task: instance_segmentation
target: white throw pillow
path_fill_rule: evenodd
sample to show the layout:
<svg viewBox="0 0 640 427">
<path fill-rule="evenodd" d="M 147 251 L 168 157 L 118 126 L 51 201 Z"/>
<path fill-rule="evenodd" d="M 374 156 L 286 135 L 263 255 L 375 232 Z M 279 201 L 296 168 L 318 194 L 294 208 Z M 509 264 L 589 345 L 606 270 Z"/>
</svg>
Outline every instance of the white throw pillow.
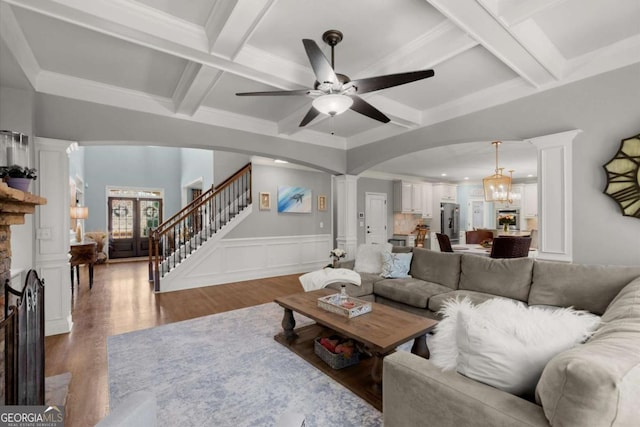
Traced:
<svg viewBox="0 0 640 427">
<path fill-rule="evenodd" d="M 385 278 L 407 278 L 412 277 L 408 274 L 409 272 L 413 253 L 398 253 L 382 252 L 382 269 L 381 276 Z"/>
<path fill-rule="evenodd" d="M 496 298 L 485 302 L 470 310 L 463 309 L 457 311 L 456 334 L 456 341 L 458 349 L 457 364 L 457 371 L 468 377 L 516 395 L 526 395 L 531 396 L 546 364 L 557 354 L 585 341 L 597 327 L 600 321 L 599 317 L 589 313 L 568 308 L 554 310 L 534 308 L 516 301 Z"/>
<path fill-rule="evenodd" d="M 358 247 L 355 260 L 354 271 L 361 273 L 371 273 L 380 274 L 382 270 L 382 252 L 391 252 L 392 244 L 388 243 L 384 243 L 382 244 L 363 244 Z"/>
</svg>

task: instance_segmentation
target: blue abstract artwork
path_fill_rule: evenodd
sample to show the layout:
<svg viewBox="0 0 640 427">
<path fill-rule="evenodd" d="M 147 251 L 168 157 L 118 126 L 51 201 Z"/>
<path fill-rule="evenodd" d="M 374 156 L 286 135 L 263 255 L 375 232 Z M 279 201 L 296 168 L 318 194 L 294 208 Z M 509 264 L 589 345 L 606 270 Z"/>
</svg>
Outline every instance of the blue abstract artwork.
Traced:
<svg viewBox="0 0 640 427">
<path fill-rule="evenodd" d="M 311 189 L 293 186 L 278 186 L 278 212 L 295 213 L 310 213 L 312 209 L 312 196 Z"/>
</svg>

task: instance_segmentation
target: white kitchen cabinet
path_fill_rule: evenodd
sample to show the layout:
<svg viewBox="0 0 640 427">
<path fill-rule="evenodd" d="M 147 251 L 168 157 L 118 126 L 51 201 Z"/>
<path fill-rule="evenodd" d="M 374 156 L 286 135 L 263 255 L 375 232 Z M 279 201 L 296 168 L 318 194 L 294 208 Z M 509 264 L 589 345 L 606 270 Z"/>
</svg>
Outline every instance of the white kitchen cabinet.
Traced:
<svg viewBox="0 0 640 427">
<path fill-rule="evenodd" d="M 538 216 L 538 192 L 537 183 L 530 184 L 525 184 L 524 187 L 523 204 L 524 216 L 527 218 L 534 218 Z"/>
<path fill-rule="evenodd" d="M 418 214 L 422 213 L 422 184 L 403 181 L 394 181 L 394 191 L 393 195 L 394 199 L 394 212 Z"/>
<path fill-rule="evenodd" d="M 433 203 L 433 188 L 431 183 L 422 183 L 422 217 L 426 219 L 434 218 L 433 217 L 434 208 Z"/>
<path fill-rule="evenodd" d="M 455 203 L 457 200 L 457 185 L 453 184 L 439 183 L 441 184 L 433 184 L 433 194 L 434 200 L 438 201 L 439 205 L 439 201 L 447 202 L 451 202 Z"/>
</svg>

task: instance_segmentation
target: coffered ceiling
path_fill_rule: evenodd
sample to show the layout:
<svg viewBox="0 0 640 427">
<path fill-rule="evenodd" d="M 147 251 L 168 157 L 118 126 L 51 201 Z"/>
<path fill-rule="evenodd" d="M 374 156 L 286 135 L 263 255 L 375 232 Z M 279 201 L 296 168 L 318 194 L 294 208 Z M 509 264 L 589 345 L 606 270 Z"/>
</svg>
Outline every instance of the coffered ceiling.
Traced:
<svg viewBox="0 0 640 427">
<path fill-rule="evenodd" d="M 195 122 L 238 129 L 304 143 L 346 149 L 358 147 L 632 64 L 640 61 L 640 2 L 636 0 L 419 0 L 164 0 L 58 0 L 52 1 L 0 0 L 1 43 L 0 84 L 23 87 L 26 79 L 37 92 Z M 311 104 L 310 97 L 236 97 L 236 92 L 303 89 L 312 87 L 315 79 L 301 42 L 302 38 L 314 39 L 328 57 L 331 49 L 320 38 L 328 28 L 343 31 L 344 39 L 336 48 L 336 70 L 352 79 L 433 68 L 435 77 L 363 95 L 365 99 L 392 119 L 387 125 L 350 111 L 334 118 L 320 116 L 304 128 L 298 126 Z M 399 158 L 380 167 L 380 171 L 406 170 L 408 163 Z M 446 168 L 452 153 L 431 152 L 430 160 Z M 442 172 L 425 170 L 421 176 L 434 177 Z M 410 156 L 415 163 L 424 153 Z"/>
</svg>

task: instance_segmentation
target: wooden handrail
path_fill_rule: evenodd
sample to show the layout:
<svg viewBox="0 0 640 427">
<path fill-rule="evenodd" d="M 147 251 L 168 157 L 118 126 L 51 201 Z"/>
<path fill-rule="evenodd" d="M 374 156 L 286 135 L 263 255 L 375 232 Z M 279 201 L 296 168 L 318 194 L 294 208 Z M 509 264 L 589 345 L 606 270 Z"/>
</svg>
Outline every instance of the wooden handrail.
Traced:
<svg viewBox="0 0 640 427">
<path fill-rule="evenodd" d="M 155 291 L 159 291 L 160 267 L 160 258 L 164 259 L 167 255 L 160 255 L 160 249 L 167 249 L 160 244 L 162 238 L 167 237 L 166 242 L 175 241 L 176 236 L 180 235 L 179 239 L 187 239 L 191 237 L 183 237 L 194 231 L 191 226 L 187 226 L 190 217 L 198 217 L 202 219 L 203 212 L 208 216 L 210 221 L 215 221 L 216 213 L 220 219 L 221 208 L 226 206 L 227 210 L 234 205 L 229 201 L 236 200 L 236 209 L 239 203 L 244 207 L 252 202 L 252 164 L 248 163 L 219 185 L 211 188 L 154 229 L 149 229 L 149 280 L 154 282 Z M 237 187 L 232 187 L 237 182 L 243 183 L 239 192 Z M 178 256 L 180 261 L 182 255 L 176 252 L 172 252 L 172 257 Z M 237 198 L 242 194 L 244 198 L 241 203 Z M 229 220 L 228 214 L 224 222 Z M 189 254 L 193 247 L 190 245 Z M 211 227 L 211 222 L 206 227 Z M 216 230 L 220 228 L 213 226 Z M 185 235 L 181 234 L 186 230 Z M 204 211 L 199 210 L 204 207 Z M 173 231 L 173 235 L 168 234 Z"/>
<path fill-rule="evenodd" d="M 251 161 L 244 166 L 238 170 L 238 171 L 218 185 L 214 187 L 213 186 L 214 190 L 227 186 L 229 182 L 235 180 L 238 176 L 251 169 L 252 165 Z"/>
</svg>

